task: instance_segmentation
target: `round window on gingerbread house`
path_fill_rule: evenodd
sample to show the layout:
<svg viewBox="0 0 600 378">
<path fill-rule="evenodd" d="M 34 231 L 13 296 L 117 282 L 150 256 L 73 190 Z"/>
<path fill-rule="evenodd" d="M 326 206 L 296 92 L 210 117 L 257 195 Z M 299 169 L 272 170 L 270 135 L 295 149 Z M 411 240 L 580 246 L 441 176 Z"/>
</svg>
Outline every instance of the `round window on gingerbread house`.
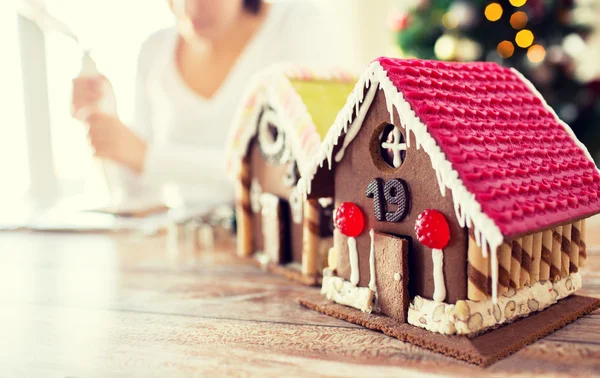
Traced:
<svg viewBox="0 0 600 378">
<path fill-rule="evenodd" d="M 371 139 L 370 147 L 371 155 L 374 164 L 380 171 L 392 171 L 401 167 L 406 157 L 406 153 L 407 147 L 404 135 L 399 128 L 392 124 L 388 123 L 383 123 L 377 127 Z"/>
<path fill-rule="evenodd" d="M 258 141 L 260 149 L 267 162 L 274 164 L 281 164 L 286 162 L 288 157 L 284 133 L 276 126 L 276 121 L 277 123 L 275 112 L 271 109 L 267 109 L 263 113 L 260 119 L 258 127 Z"/>
</svg>

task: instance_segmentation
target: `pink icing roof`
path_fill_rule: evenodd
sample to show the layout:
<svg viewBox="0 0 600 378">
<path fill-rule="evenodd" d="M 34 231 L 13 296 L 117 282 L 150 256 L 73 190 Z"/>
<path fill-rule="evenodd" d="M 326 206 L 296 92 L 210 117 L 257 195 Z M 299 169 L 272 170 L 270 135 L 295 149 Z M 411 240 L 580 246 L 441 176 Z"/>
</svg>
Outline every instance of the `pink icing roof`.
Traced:
<svg viewBox="0 0 600 378">
<path fill-rule="evenodd" d="M 377 60 L 441 149 L 469 192 L 473 194 L 487 216 L 491 218 L 505 236 L 516 236 L 600 212 L 600 174 L 586 153 L 545 104 L 515 72 L 494 63 L 448 63 L 431 61 L 379 58 Z"/>
</svg>

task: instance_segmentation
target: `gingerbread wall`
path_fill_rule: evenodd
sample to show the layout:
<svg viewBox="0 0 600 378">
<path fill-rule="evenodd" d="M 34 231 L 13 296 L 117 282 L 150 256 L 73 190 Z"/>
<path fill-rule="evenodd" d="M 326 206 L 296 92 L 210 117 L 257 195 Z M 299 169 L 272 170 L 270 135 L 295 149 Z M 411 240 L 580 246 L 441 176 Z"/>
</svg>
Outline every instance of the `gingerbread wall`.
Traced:
<svg viewBox="0 0 600 378">
<path fill-rule="evenodd" d="M 257 180 L 261 187 L 263 193 L 271 193 L 283 199 L 286 205 L 287 220 L 291 226 L 289 237 L 291 252 L 291 261 L 301 263 L 302 261 L 302 236 L 303 230 L 302 223 L 298 224 L 293 222 L 291 218 L 288 200 L 291 192 L 293 188 L 283 184 L 283 178 L 290 163 L 286 164 L 272 164 L 268 163 L 262 154 L 256 140 L 252 140 L 249 148 L 250 166 L 250 174 L 251 180 Z M 260 250 L 264 251 L 262 232 L 262 218 L 260 212 L 253 214 L 252 222 L 253 244 L 254 251 Z"/>
<path fill-rule="evenodd" d="M 370 278 L 369 261 L 370 242 L 369 229 L 409 238 L 412 242 L 409 251 L 409 284 L 411 296 L 417 294 L 426 298 L 431 298 L 434 290 L 433 277 L 433 263 L 430 249 L 421 245 L 416 238 L 414 227 L 418 215 L 425 209 L 435 209 L 443 213 L 450 226 L 451 240 L 444 250 L 444 275 L 447 292 L 446 302 L 453 303 L 467 297 L 467 230 L 459 226 L 454 210 L 451 192 L 447 190 L 443 198 L 429 157 L 422 149 L 417 150 L 413 134 L 403 165 L 397 169 L 380 170 L 371 159 L 371 142 L 373 134 L 382 123 L 388 123 L 390 119 L 383 92 L 379 91 L 374 100 L 358 135 L 346 150 L 343 160 L 335 166 L 335 201 L 336 207 L 343 202 L 353 202 L 361 208 L 365 216 L 365 229 L 356 239 L 359 253 L 360 286 L 367 286 Z M 367 185 L 375 178 L 381 178 L 386 182 L 392 179 L 402 179 L 408 185 L 409 214 L 402 221 L 395 223 L 375 220 L 373 199 L 365 196 Z M 347 238 L 336 230 L 334 234 L 334 243 L 338 250 L 338 275 L 346 279 L 350 279 L 350 267 Z M 399 116 L 395 111 L 394 123 L 398 124 Z"/>
</svg>

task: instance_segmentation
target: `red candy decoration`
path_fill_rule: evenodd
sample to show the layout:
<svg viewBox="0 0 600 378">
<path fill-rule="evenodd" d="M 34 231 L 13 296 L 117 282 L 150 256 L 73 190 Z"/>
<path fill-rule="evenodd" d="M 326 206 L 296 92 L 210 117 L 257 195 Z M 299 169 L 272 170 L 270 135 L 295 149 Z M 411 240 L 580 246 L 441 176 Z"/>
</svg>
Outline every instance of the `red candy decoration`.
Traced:
<svg viewBox="0 0 600 378">
<path fill-rule="evenodd" d="M 441 250 L 446 247 L 450 239 L 450 233 L 449 226 L 443 214 L 437 210 L 427 209 L 422 212 L 418 217 L 415 226 L 417 237 L 420 243 L 427 247 Z"/>
<path fill-rule="evenodd" d="M 362 212 L 358 206 L 351 202 L 343 202 L 336 210 L 334 218 L 334 223 L 343 235 L 350 237 L 356 237 L 364 230 L 364 217 Z"/>
</svg>

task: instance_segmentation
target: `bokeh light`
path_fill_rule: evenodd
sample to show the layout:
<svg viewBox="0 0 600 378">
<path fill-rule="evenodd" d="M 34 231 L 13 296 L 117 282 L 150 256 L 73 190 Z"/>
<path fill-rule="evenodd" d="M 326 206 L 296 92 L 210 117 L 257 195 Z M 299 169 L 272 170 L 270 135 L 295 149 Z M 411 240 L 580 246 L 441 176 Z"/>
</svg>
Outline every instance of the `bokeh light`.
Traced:
<svg viewBox="0 0 600 378">
<path fill-rule="evenodd" d="M 531 31 L 527 29 L 523 29 L 517 33 L 515 40 L 517 44 L 519 47 L 526 48 L 532 45 L 534 40 L 534 36 L 532 32 Z"/>
<path fill-rule="evenodd" d="M 501 5 L 497 3 L 491 3 L 486 7 L 484 12 L 486 19 L 493 22 L 498 21 L 501 17 L 503 13 L 503 10 Z"/>
<path fill-rule="evenodd" d="M 443 60 L 453 60 L 456 55 L 457 49 L 457 42 L 458 42 L 456 38 L 450 35 L 445 34 L 440 37 L 436 42 L 434 46 L 434 52 L 438 59 Z"/>
<path fill-rule="evenodd" d="M 519 12 L 516 12 L 511 16 L 510 21 L 511 26 L 515 29 L 521 29 L 525 27 L 528 21 L 528 17 L 526 13 L 522 11 L 517 11 Z"/>
<path fill-rule="evenodd" d="M 513 5 L 515 7 L 520 7 L 524 5 L 528 1 L 526 0 L 510 0 L 511 5 Z"/>
<path fill-rule="evenodd" d="M 544 47 L 536 44 L 532 46 L 528 49 L 527 56 L 530 61 L 534 63 L 538 63 L 542 62 L 545 58 L 546 54 L 546 51 Z"/>
<path fill-rule="evenodd" d="M 497 47 L 497 51 L 500 56 L 504 58 L 510 58 L 514 53 L 515 48 L 514 47 L 513 43 L 510 41 L 507 40 L 500 42 Z"/>
<path fill-rule="evenodd" d="M 453 29 L 457 27 L 459 23 L 460 20 L 457 18 L 455 14 L 451 12 L 448 12 L 442 16 L 442 23 L 446 29 Z"/>
</svg>

